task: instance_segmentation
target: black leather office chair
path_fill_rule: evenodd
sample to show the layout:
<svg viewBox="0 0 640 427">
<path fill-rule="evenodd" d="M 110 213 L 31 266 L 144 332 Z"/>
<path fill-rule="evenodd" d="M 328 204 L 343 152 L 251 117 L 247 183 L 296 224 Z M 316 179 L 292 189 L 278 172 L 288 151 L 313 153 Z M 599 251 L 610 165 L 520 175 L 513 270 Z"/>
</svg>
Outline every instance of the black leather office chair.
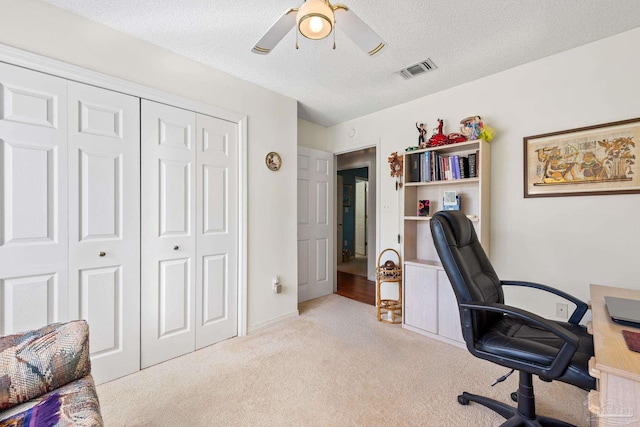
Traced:
<svg viewBox="0 0 640 427">
<path fill-rule="evenodd" d="M 532 378 L 535 374 L 545 381 L 558 380 L 587 390 L 596 388 L 595 379 L 588 374 L 588 360 L 593 354 L 593 340 L 584 327 L 578 324 L 588 309 L 585 303 L 563 292 L 547 286 L 528 282 L 500 281 L 479 242 L 471 221 L 461 211 L 440 211 L 433 215 L 430 223 L 434 244 L 454 290 L 459 307 L 463 334 L 468 350 L 476 357 L 519 371 L 519 388 L 516 396 L 512 393 L 512 398 L 517 401 L 517 409 L 492 399 L 464 392 L 458 396 L 459 403 L 466 405 L 471 401 L 479 403 L 495 411 L 507 419 L 503 426 L 570 426 L 571 424 L 536 414 Z M 576 308 L 567 322 L 552 321 L 504 303 L 503 286 L 525 286 L 553 293 L 575 304 Z"/>
</svg>

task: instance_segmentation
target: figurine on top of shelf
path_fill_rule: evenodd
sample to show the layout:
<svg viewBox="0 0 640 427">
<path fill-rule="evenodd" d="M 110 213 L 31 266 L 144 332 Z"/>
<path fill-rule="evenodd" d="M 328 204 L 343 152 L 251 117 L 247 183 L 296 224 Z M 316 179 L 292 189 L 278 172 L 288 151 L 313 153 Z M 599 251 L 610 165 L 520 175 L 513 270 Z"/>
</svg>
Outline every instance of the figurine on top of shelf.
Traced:
<svg viewBox="0 0 640 427">
<path fill-rule="evenodd" d="M 427 131 L 426 131 L 424 123 L 420 123 L 420 126 L 416 121 L 416 128 L 418 129 L 419 133 L 419 144 L 418 144 L 420 148 L 427 148 L 427 144 L 425 141 L 425 136 Z"/>
<path fill-rule="evenodd" d="M 461 133 L 466 136 L 469 140 L 482 139 L 488 142 L 492 140 L 495 132 L 494 129 L 483 123 L 480 116 L 471 116 L 461 120 Z"/>
<path fill-rule="evenodd" d="M 443 119 L 438 119 L 439 124 L 437 128 L 434 128 L 434 134 L 429 138 L 428 147 L 435 147 L 447 144 L 447 136 L 442 132 L 443 128 Z"/>
<path fill-rule="evenodd" d="M 447 144 L 451 144 L 456 143 L 463 142 L 467 141 L 467 137 L 459 133 L 449 133 L 447 136 Z"/>
</svg>

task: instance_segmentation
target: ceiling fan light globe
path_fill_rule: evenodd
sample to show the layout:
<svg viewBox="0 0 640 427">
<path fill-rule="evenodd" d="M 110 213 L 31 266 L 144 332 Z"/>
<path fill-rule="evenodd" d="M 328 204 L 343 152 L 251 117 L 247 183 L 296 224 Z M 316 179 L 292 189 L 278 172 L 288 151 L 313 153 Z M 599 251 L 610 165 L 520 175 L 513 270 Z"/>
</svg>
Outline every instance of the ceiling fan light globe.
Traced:
<svg viewBox="0 0 640 427">
<path fill-rule="evenodd" d="M 315 40 L 326 38 L 332 31 L 334 22 L 334 16 L 333 11 L 324 0 L 307 0 L 299 9 L 297 15 L 297 23 L 299 31 L 304 37 Z"/>
<path fill-rule="evenodd" d="M 317 16 L 314 16 L 309 19 L 309 28 L 311 32 L 316 33 L 316 34 L 321 32 L 322 31 L 324 26 L 322 18 L 321 18 Z"/>
</svg>

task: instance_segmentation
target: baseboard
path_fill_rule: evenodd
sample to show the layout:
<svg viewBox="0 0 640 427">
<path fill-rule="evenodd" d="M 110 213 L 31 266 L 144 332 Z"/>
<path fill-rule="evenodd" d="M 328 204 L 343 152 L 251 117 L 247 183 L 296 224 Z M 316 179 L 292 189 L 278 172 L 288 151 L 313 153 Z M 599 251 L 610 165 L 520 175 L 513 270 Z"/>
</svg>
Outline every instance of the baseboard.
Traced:
<svg viewBox="0 0 640 427">
<path fill-rule="evenodd" d="M 247 333 L 250 334 L 271 326 L 286 320 L 299 316 L 299 310 L 294 310 L 296 311 L 286 314 L 282 315 L 273 319 L 248 327 Z"/>
<path fill-rule="evenodd" d="M 457 341 L 434 333 L 432 333 L 403 323 L 402 328 L 415 333 L 440 341 L 447 343 L 460 348 L 466 349 L 466 343 Z"/>
</svg>

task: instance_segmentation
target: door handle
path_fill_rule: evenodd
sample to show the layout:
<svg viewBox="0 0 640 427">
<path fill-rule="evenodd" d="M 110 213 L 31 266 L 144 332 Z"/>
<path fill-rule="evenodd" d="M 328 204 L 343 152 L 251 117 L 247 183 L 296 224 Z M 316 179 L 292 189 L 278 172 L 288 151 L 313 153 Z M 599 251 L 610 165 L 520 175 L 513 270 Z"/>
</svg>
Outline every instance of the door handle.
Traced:
<svg viewBox="0 0 640 427">
<path fill-rule="evenodd" d="M 99 254 L 100 257 L 103 257 L 107 254 L 103 251 L 100 251 Z"/>
<path fill-rule="evenodd" d="M 174 246 L 173 250 L 175 251 L 179 250 L 179 246 L 177 245 L 175 246 Z"/>
</svg>

